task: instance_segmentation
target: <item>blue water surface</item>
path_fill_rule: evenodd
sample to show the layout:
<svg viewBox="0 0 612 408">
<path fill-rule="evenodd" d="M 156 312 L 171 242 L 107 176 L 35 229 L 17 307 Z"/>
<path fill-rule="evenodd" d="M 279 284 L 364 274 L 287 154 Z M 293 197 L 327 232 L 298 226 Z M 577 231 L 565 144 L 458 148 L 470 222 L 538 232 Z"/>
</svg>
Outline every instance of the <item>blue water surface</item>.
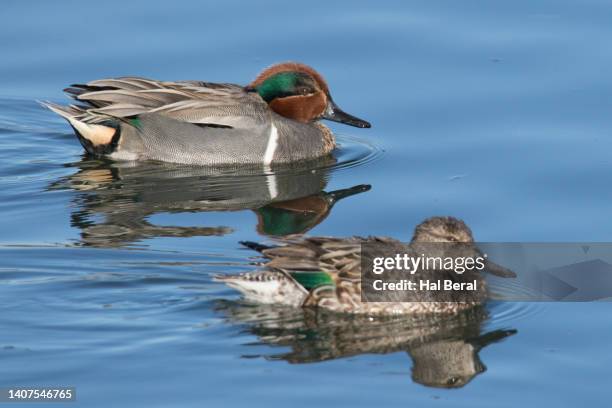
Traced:
<svg viewBox="0 0 612 408">
<path fill-rule="evenodd" d="M 268 176 L 209 175 L 187 167 L 131 167 L 86 158 L 68 124 L 37 104 L 37 100 L 64 102 L 63 87 L 104 77 L 135 75 L 163 79 L 196 79 L 247 84 L 268 64 L 292 59 L 312 65 L 326 77 L 336 102 L 347 111 L 372 122 L 369 131 L 331 123 L 341 145 L 333 162 L 293 183 L 279 174 L 276 182 L 304 187 L 298 194 L 287 188 L 287 200 L 363 185 L 360 191 L 320 213 L 304 215 L 291 231 L 319 235 L 387 235 L 408 241 L 415 225 L 433 214 L 462 217 L 480 241 L 521 242 L 612 241 L 612 148 L 612 3 L 603 1 L 326 1 L 296 2 L 8 1 L 0 16 L 0 386 L 75 386 L 78 400 L 65 406 L 101 407 L 428 406 L 502 407 L 531 406 L 610 406 L 612 311 L 609 303 L 490 303 L 480 315 L 435 322 L 368 322 L 310 315 L 302 311 L 244 305 L 233 291 L 211 280 L 214 274 L 253 271 L 254 253 L 241 247 L 239 241 L 272 241 L 279 230 L 265 217 L 287 217 L 253 193 L 268 188 Z M 443 358 L 462 355 L 455 364 Z"/>
</svg>

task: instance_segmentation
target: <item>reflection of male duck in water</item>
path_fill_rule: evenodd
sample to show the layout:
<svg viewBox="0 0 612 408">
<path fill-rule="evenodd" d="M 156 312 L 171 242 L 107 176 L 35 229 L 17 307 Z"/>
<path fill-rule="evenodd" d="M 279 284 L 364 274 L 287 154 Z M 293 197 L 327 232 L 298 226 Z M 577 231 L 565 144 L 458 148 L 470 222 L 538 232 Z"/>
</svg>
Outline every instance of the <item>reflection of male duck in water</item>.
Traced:
<svg viewBox="0 0 612 408">
<path fill-rule="evenodd" d="M 81 240 L 84 245 L 107 247 L 122 246 L 148 238 L 161 237 L 183 237 L 221 235 L 231 232 L 230 228 L 224 226 L 204 227 L 160 226 L 151 224 L 148 220 L 153 214 L 164 213 L 253 210 L 258 216 L 257 230 L 263 234 L 276 236 L 302 233 L 314 227 L 325 219 L 336 202 L 345 197 L 369 190 L 369 186 L 363 185 L 331 192 L 323 191 L 330 176 L 331 166 L 336 162 L 332 156 L 311 162 L 273 167 L 271 172 L 263 173 L 260 167 L 223 168 L 199 167 L 157 163 L 144 163 L 136 165 L 127 163 L 108 163 L 95 160 L 87 160 L 77 163 L 78 172 L 54 183 L 50 188 L 68 188 L 76 192 L 73 202 L 75 208 L 71 215 L 71 225 L 81 230 Z"/>
<path fill-rule="evenodd" d="M 312 363 L 365 354 L 383 354 L 406 351 L 413 360 L 412 377 L 414 381 L 427 386 L 449 388 L 461 387 L 486 370 L 479 357 L 480 349 L 516 333 L 516 330 L 498 330 L 483 332 L 482 327 L 487 318 L 486 308 L 479 307 L 448 315 L 395 316 L 378 317 L 338 314 L 318 309 L 300 309 L 270 305 L 256 305 L 224 301 L 217 303 L 217 311 L 223 314 L 232 324 L 244 324 L 248 331 L 269 345 L 289 347 L 291 351 L 264 356 L 271 360 L 283 360 L 293 363 Z"/>
<path fill-rule="evenodd" d="M 254 210 L 258 217 L 258 222 L 257 229 L 259 233 L 267 235 L 278 236 L 285 236 L 293 234 L 301 234 L 306 232 L 322 222 L 330 213 L 335 203 L 344 198 L 370 190 L 370 185 L 358 185 L 350 188 L 337 190 L 330 192 L 321 191 L 321 192 L 297 199 L 275 202 Z"/>
</svg>

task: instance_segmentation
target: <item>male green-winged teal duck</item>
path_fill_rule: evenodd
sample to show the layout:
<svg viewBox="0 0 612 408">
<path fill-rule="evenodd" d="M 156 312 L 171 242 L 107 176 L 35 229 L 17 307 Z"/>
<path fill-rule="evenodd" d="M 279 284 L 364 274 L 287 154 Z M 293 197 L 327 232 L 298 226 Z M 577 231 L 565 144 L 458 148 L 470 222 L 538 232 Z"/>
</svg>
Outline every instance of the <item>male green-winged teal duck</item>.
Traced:
<svg viewBox="0 0 612 408">
<path fill-rule="evenodd" d="M 361 246 L 367 244 L 370 252 L 368 256 L 393 257 L 397 254 L 411 253 L 418 257 L 421 253 L 420 243 L 466 243 L 459 246 L 468 250 L 461 253 L 473 256 L 481 255 L 475 246 L 471 230 L 464 222 L 452 217 L 432 217 L 418 225 L 409 245 L 387 237 L 357 237 L 345 238 L 313 237 L 289 241 L 286 245 L 270 247 L 248 242 L 242 243 L 262 253 L 267 259 L 263 270 L 235 275 L 218 275 L 214 278 L 241 292 L 246 299 L 258 303 L 281 304 L 299 307 L 317 307 L 344 313 L 373 314 L 452 313 L 482 304 L 486 299 L 487 290 L 485 278 L 476 270 L 466 271 L 460 276 L 467 281 L 474 280 L 478 282 L 477 291 L 469 297 L 451 291 L 440 297 L 430 291 L 406 291 L 401 301 L 371 302 L 361 302 Z M 435 270 L 419 270 L 419 278 L 434 280 L 452 278 L 453 271 Z M 486 271 L 502 277 L 515 276 L 513 272 L 486 259 Z"/>
<path fill-rule="evenodd" d="M 107 156 L 116 160 L 148 160 L 201 165 L 225 165 L 285 163 L 316 158 L 329 154 L 335 147 L 334 135 L 319 120 L 326 119 L 362 128 L 370 128 L 370 123 L 343 112 L 333 101 L 328 87 L 322 76 L 310 67 L 299 63 L 281 63 L 266 69 L 248 86 L 197 81 L 166 82 L 135 77 L 96 80 L 85 84 L 75 84 L 65 90 L 78 104 L 62 106 L 46 102 L 42 104 L 66 119 L 72 127 L 86 151 L 94 156 Z"/>
</svg>

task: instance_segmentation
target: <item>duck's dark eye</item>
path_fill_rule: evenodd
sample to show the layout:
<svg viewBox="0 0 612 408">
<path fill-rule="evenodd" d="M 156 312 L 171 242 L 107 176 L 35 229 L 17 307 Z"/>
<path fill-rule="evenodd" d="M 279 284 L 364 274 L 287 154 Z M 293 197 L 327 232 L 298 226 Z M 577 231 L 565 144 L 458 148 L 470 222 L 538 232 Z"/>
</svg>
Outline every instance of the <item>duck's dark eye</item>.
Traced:
<svg viewBox="0 0 612 408">
<path fill-rule="evenodd" d="M 452 377 L 447 380 L 447 386 L 448 384 L 450 386 L 455 384 L 460 380 L 456 377 Z"/>
<path fill-rule="evenodd" d="M 456 237 L 452 236 L 448 236 L 448 241 L 453 242 L 458 242 L 458 239 Z"/>
<path fill-rule="evenodd" d="M 305 87 L 301 87 L 297 89 L 297 93 L 303 95 L 307 95 L 309 93 L 309 89 Z"/>
</svg>

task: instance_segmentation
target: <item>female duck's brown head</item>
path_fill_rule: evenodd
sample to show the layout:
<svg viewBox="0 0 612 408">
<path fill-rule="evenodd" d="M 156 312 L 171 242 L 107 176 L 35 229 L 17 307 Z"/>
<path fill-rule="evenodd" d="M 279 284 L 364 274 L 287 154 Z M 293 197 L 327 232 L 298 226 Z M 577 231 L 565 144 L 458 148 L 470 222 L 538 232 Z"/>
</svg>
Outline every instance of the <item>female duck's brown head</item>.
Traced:
<svg viewBox="0 0 612 408">
<path fill-rule="evenodd" d="M 370 128 L 370 123 L 343 112 L 334 102 L 330 95 L 328 87 L 324 79 L 312 68 L 303 64 L 290 62 L 275 65 L 265 70 L 250 84 L 246 87 L 247 91 L 257 92 L 269 105 L 272 110 L 285 117 L 304 123 L 322 119 L 326 119 L 362 128 Z"/>
</svg>

